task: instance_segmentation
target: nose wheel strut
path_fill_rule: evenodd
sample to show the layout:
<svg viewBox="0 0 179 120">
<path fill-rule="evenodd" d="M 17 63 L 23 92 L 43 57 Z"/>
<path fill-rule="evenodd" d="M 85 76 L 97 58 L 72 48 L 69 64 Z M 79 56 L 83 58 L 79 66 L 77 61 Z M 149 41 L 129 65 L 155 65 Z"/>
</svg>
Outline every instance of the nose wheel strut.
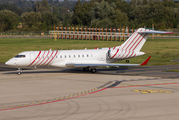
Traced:
<svg viewBox="0 0 179 120">
<path fill-rule="evenodd" d="M 19 67 L 17 71 L 19 72 L 16 74 L 21 75 L 22 71 L 21 67 L 20 69 Z"/>
</svg>

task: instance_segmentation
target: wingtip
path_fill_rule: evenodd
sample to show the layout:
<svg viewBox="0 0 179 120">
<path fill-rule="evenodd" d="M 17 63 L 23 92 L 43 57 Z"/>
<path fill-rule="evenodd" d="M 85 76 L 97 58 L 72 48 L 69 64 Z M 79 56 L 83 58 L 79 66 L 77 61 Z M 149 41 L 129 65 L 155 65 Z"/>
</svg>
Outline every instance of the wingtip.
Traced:
<svg viewBox="0 0 179 120">
<path fill-rule="evenodd" d="M 150 60 L 151 56 L 150 56 L 140 65 L 147 65 L 149 60 Z"/>
</svg>

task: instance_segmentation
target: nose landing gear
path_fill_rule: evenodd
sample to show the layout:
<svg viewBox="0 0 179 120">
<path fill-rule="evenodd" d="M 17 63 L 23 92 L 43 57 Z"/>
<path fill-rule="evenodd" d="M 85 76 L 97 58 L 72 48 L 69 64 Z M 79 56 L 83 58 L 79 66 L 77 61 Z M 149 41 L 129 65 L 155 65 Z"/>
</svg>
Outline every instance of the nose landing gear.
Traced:
<svg viewBox="0 0 179 120">
<path fill-rule="evenodd" d="M 22 71 L 21 67 L 20 69 L 19 67 L 17 71 L 19 72 L 16 74 L 21 75 Z"/>
</svg>

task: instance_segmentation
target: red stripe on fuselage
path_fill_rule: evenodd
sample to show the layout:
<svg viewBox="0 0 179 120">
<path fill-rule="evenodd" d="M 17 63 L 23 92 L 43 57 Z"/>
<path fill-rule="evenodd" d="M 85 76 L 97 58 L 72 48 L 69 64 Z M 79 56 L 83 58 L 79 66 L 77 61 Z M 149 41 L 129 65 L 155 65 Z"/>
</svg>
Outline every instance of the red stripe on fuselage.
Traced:
<svg viewBox="0 0 179 120">
<path fill-rule="evenodd" d="M 40 67 L 40 65 L 47 57 L 50 51 L 49 50 L 45 58 L 43 58 L 43 59 L 39 65 Z"/>
<path fill-rule="evenodd" d="M 54 51 L 53 50 L 50 56 L 44 63 L 43 65 L 42 63 L 42 66 L 46 64 L 46 63 L 51 57 Z"/>
<path fill-rule="evenodd" d="M 34 63 L 41 53 L 41 51 L 39 51 L 39 53 L 35 59 L 28 67 L 32 65 Z"/>
<path fill-rule="evenodd" d="M 47 65 L 54 59 L 58 52 L 58 49 L 55 54 L 51 60 L 45 65 Z"/>
<path fill-rule="evenodd" d="M 45 53 L 45 50 L 43 54 L 41 57 L 34 66 L 36 66 L 40 60 L 41 60 Z"/>
</svg>

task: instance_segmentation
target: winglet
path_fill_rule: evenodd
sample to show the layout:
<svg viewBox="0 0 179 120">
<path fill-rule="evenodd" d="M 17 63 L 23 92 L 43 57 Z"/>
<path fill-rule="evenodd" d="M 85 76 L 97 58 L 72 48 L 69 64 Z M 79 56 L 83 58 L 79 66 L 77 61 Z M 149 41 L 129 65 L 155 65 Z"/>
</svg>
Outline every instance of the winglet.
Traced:
<svg viewBox="0 0 179 120">
<path fill-rule="evenodd" d="M 150 56 L 140 65 L 147 65 L 148 61 L 150 60 L 151 56 Z"/>
</svg>

